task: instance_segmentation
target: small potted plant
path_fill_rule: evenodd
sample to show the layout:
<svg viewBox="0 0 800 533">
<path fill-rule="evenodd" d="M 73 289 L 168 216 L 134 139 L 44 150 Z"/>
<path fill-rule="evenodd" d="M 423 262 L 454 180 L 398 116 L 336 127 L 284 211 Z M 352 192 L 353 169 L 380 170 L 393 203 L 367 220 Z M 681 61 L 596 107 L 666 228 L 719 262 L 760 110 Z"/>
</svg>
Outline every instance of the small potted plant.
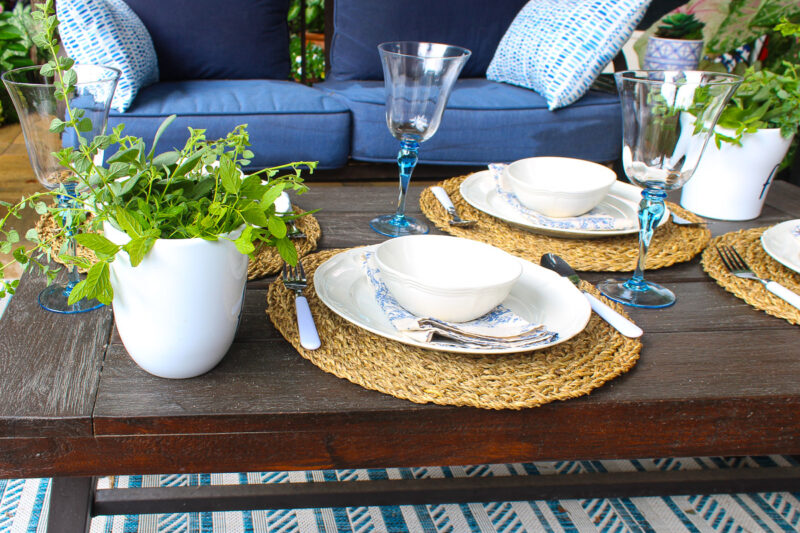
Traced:
<svg viewBox="0 0 800 533">
<path fill-rule="evenodd" d="M 696 18 L 693 13 L 675 12 L 664 17 L 659 23 L 655 32 L 648 40 L 642 68 L 649 70 L 691 70 L 696 69 L 699 63 L 703 48 L 703 29 L 705 24 Z"/>
<path fill-rule="evenodd" d="M 62 148 L 53 155 L 64 169 L 59 187 L 25 197 L 15 205 L 4 204 L 8 211 L 0 220 L 0 251 L 11 252 L 16 262 L 40 267 L 51 280 L 57 275 L 49 260 L 55 253 L 63 263 L 89 270 L 85 279 L 69 287 L 67 295 L 70 304 L 90 297 L 113 306 L 116 325 L 126 349 L 139 366 L 152 374 L 172 378 L 192 377 L 210 370 L 222 359 L 233 341 L 239 318 L 247 275 L 248 256 L 259 246 L 274 246 L 287 263 L 296 264 L 296 250 L 286 235 L 285 218 L 275 211 L 275 201 L 285 189 L 305 192 L 300 169 L 316 167 L 314 162 L 291 163 L 245 176 L 242 170 L 252 156 L 246 127 L 240 125 L 223 139 L 207 139 L 204 130 L 190 129 L 190 137 L 183 148 L 156 153 L 158 138 L 174 117 L 166 120 L 148 150 L 143 139 L 123 135 L 123 125 L 88 139 L 83 134 L 93 127 L 71 96 L 79 83 L 71 58 L 60 56 L 51 0 L 38 6 L 34 16 L 42 27 L 34 42 L 53 57 L 40 71 L 50 80 L 38 88 L 51 91 L 65 114 L 49 122 L 49 131 L 56 139 L 48 145 Z M 11 228 L 10 221 L 28 207 L 42 214 L 49 212 L 62 224 L 53 234 L 40 235 L 32 228 L 25 235 L 34 245 L 29 250 L 19 244 L 20 232 Z M 70 242 L 73 234 L 78 243 L 94 252 L 97 261 L 90 262 L 68 249 L 53 250 L 54 242 Z M 15 290 L 16 280 L 0 288 L 0 296 Z M 111 154 L 101 166 L 102 153 Z"/>
<path fill-rule="evenodd" d="M 718 122 L 713 145 L 708 146 L 693 177 L 683 189 L 681 202 L 682 206 L 700 215 L 723 220 L 748 220 L 759 216 L 770 185 L 785 158 L 800 124 L 800 25 L 791 23 L 784 19 L 770 36 L 768 46 L 780 53 L 774 58 L 767 56 L 751 65 L 740 63 L 734 71 L 744 76 L 743 82 L 724 110 Z"/>
</svg>

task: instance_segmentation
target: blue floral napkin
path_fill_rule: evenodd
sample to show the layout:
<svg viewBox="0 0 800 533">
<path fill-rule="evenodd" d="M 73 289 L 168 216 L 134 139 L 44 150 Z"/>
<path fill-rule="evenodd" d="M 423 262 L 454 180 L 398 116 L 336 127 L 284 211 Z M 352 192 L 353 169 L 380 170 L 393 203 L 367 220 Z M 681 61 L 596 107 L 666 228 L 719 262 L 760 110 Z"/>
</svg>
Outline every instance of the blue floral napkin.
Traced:
<svg viewBox="0 0 800 533">
<path fill-rule="evenodd" d="M 380 276 L 380 270 L 371 259 L 373 252 L 366 252 L 362 259 L 362 266 L 376 295 L 376 299 L 382 310 L 394 327 L 403 335 L 415 341 L 445 347 L 496 349 L 505 349 L 514 348 L 525 349 L 554 342 L 558 337 L 558 333 L 549 331 L 543 324 L 532 324 L 502 305 L 473 321 L 461 323 L 447 322 L 428 317 L 417 317 L 402 307 L 391 294 Z"/>
<path fill-rule="evenodd" d="M 513 191 L 506 187 L 503 177 L 503 171 L 507 165 L 505 164 L 493 163 L 488 166 L 494 179 L 498 197 L 536 226 L 554 229 L 569 229 L 595 231 L 608 230 L 620 230 L 635 229 L 638 225 L 638 221 L 617 218 L 607 214 L 602 213 L 596 208 L 580 216 L 560 218 L 550 217 L 533 210 L 521 204 Z"/>
</svg>

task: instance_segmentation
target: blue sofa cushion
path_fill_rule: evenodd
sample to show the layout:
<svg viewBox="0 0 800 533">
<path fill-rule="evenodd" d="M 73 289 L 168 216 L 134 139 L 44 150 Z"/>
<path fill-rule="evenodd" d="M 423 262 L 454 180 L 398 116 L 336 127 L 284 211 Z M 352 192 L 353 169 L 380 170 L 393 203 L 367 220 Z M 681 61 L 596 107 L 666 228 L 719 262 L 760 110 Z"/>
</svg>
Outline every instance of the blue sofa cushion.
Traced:
<svg viewBox="0 0 800 533">
<path fill-rule="evenodd" d="M 287 19 L 288 4 L 285 0 L 158 0 L 125 0 L 142 21 L 152 37 L 158 59 L 161 80 L 218 79 L 289 79 L 289 39 Z"/>
<path fill-rule="evenodd" d="M 572 105 L 556 111 L 549 111 L 545 99 L 533 91 L 484 79 L 462 79 L 457 81 L 449 100 L 439 129 L 435 135 L 420 147 L 420 161 L 424 163 L 482 165 L 492 162 L 508 162 L 527 157 L 543 155 L 573 157 L 602 162 L 618 159 L 621 149 L 621 111 L 617 96 L 592 90 Z M 328 80 L 315 86 L 341 98 L 350 107 L 353 117 L 351 157 L 357 160 L 379 162 L 395 162 L 399 144 L 390 134 L 386 125 L 384 85 L 382 81 L 342 81 Z"/>
<path fill-rule="evenodd" d="M 178 82 L 161 82 L 142 89 L 132 106 L 124 113 L 112 112 L 109 116 L 109 126 L 113 127 L 121 123 L 125 124 L 124 133 L 141 137 L 148 143 L 152 140 L 158 127 L 167 116 L 174 114 L 179 116 L 159 140 L 158 152 L 183 147 L 189 136 L 187 128 L 206 129 L 210 139 L 223 137 L 239 124 L 247 124 L 254 156 L 251 168 L 262 168 L 295 161 L 319 161 L 319 168 L 337 168 L 346 164 L 349 152 L 350 114 L 345 104 L 321 91 L 295 82 L 272 80 L 194 80 Z"/>
<path fill-rule="evenodd" d="M 404 40 L 438 42 L 461 46 L 471 50 L 472 54 L 462 72 L 461 77 L 483 77 L 500 40 L 516 15 L 525 4 L 527 0 L 454 0 L 442 1 L 420 0 L 337 0 L 334 4 L 334 31 L 331 43 L 329 80 L 381 80 L 383 76 L 377 45 L 383 42 Z"/>
</svg>

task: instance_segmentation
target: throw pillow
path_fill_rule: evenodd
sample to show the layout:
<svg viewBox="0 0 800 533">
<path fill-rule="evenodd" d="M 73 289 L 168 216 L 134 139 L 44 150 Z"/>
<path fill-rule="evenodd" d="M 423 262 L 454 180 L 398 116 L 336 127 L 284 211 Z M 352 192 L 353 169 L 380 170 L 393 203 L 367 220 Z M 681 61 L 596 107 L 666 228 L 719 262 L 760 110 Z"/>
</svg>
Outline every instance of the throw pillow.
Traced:
<svg viewBox="0 0 800 533">
<path fill-rule="evenodd" d="M 488 79 L 533 89 L 547 100 L 549 109 L 553 110 L 571 104 L 583 96 L 603 68 L 617 54 L 634 30 L 648 7 L 650 0 L 531 0 L 518 14 L 502 39 L 487 70 Z"/>
<path fill-rule="evenodd" d="M 59 0 L 56 4 L 57 15 L 60 22 L 59 31 L 66 53 L 78 63 L 104 65 L 118 68 L 121 73 L 111 105 L 113 109 L 123 112 L 129 107 L 140 89 L 158 80 L 158 66 L 154 46 L 149 34 L 142 22 L 123 0 Z"/>
</svg>

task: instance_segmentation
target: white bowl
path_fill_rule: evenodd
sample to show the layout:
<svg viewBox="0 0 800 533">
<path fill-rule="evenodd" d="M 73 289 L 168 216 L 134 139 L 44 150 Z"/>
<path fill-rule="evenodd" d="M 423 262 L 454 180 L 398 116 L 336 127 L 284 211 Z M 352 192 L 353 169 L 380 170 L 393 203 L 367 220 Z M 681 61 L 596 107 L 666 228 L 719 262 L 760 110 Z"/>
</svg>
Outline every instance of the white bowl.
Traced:
<svg viewBox="0 0 800 533">
<path fill-rule="evenodd" d="M 577 159 L 558 157 L 534 157 L 515 161 L 506 167 L 504 175 L 514 193 L 523 205 L 547 216 L 560 218 L 582 215 L 600 204 L 617 178 L 613 170 L 594 162 Z"/>
<path fill-rule="evenodd" d="M 435 235 L 413 235 L 388 240 L 376 247 L 374 259 L 389 290 L 401 306 L 415 315 L 422 317 L 431 317 L 450 322 L 463 322 L 472 320 L 486 314 L 505 299 L 522 272 L 522 266 L 519 259 L 490 245 L 467 239 Z"/>
</svg>

